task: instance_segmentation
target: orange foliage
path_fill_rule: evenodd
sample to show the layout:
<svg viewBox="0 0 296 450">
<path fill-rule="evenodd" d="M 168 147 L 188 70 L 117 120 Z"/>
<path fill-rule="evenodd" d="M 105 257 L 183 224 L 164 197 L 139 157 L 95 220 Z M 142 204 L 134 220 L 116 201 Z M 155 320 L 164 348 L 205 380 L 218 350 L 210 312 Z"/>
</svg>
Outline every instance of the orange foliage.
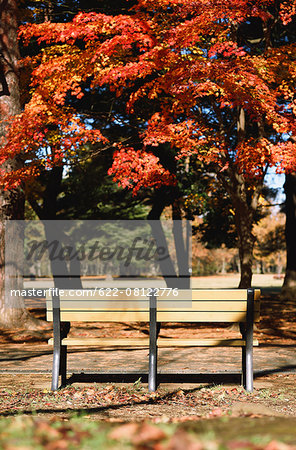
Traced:
<svg viewBox="0 0 296 450">
<path fill-rule="evenodd" d="M 172 185 L 176 183 L 175 177 L 172 175 L 159 164 L 159 159 L 154 154 L 143 151 L 136 151 L 131 148 L 126 148 L 115 152 L 113 165 L 108 172 L 109 175 L 116 175 L 115 179 L 121 187 L 133 189 L 133 193 L 135 196 L 141 187 L 160 187 L 163 185 Z"/>
<path fill-rule="evenodd" d="M 77 146 L 89 141 L 106 141 L 100 131 L 88 128 L 66 104 L 67 93 L 80 99 L 83 95 L 83 83 L 91 79 L 91 89 L 108 84 L 119 96 L 127 85 L 131 93 L 127 107 L 131 113 L 135 111 L 139 100 L 156 101 L 160 105 L 157 112 L 153 111 L 142 136 L 144 148 L 140 151 L 122 147 L 115 155 L 114 164 L 110 172 L 121 185 L 133 189 L 135 194 L 141 187 L 150 186 L 159 187 L 161 183 L 174 184 L 176 179 L 162 167 L 157 156 L 145 150 L 148 145 L 157 147 L 159 143 L 168 142 L 177 150 L 177 158 L 194 154 L 203 161 L 215 163 L 218 170 L 226 170 L 229 164 L 235 164 L 241 173 L 262 177 L 267 166 L 276 165 L 278 171 L 296 170 L 296 143 L 283 141 L 282 135 L 296 136 L 294 115 L 296 108 L 294 96 L 296 75 L 295 45 L 283 45 L 280 49 L 267 47 L 260 55 L 249 53 L 232 39 L 233 29 L 250 17 L 258 17 L 265 23 L 273 18 L 267 7 L 274 3 L 270 0 L 206 0 L 185 2 L 178 0 L 140 0 L 131 15 L 108 16 L 95 13 L 80 13 L 69 23 L 49 23 L 28 25 L 21 28 L 20 35 L 26 44 L 35 36 L 39 44 L 47 44 L 40 54 L 29 61 L 33 65 L 32 82 L 32 96 L 24 112 L 12 122 L 8 143 L 1 148 L 0 161 L 18 155 L 31 163 L 31 168 L 27 168 L 21 173 L 7 174 L 4 181 L 8 187 L 17 183 L 18 177 L 24 178 L 36 174 L 40 165 L 59 164 L 63 159 L 75 158 Z M 242 108 L 254 124 L 266 123 L 279 138 L 273 144 L 263 136 L 257 139 L 246 136 L 234 146 L 226 132 L 206 118 L 207 113 L 218 116 L 227 109 L 234 111 Z M 295 14 L 296 0 L 281 3 L 279 17 L 286 25 Z M 50 156 L 44 158 L 45 148 L 51 148 Z M 207 110 L 200 111 L 206 101 Z M 285 98 L 285 106 L 278 101 Z"/>
<path fill-rule="evenodd" d="M 5 138 L 8 142 L 1 148 L 0 157 L 0 164 L 9 159 L 13 159 L 17 154 L 24 161 L 30 161 L 24 167 L 13 172 L 1 171 L 1 182 L 5 187 L 12 188 L 18 185 L 23 179 L 27 179 L 38 175 L 40 166 L 48 168 L 58 165 L 61 165 L 65 159 L 75 158 L 78 147 L 87 142 L 106 141 L 99 130 L 91 130 L 87 129 L 77 116 L 68 109 L 61 109 L 53 102 L 48 101 L 45 103 L 41 96 L 35 93 L 30 102 L 25 108 L 24 112 L 12 119 L 11 125 Z"/>
</svg>

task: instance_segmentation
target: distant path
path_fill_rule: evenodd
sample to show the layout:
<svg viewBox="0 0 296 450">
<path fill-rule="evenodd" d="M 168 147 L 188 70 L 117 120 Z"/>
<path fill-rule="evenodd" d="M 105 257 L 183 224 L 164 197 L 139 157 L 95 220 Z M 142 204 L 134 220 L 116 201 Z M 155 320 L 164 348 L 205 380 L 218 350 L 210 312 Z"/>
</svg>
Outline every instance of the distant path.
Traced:
<svg viewBox="0 0 296 450">
<path fill-rule="evenodd" d="M 102 279 L 101 277 L 87 278 L 82 278 L 83 288 L 105 287 L 109 286 L 132 287 L 142 287 L 144 282 L 147 285 L 154 287 L 156 283 L 163 287 L 165 285 L 163 280 L 154 280 L 138 279 L 134 280 L 128 279 Z M 224 275 L 215 275 L 196 277 L 192 277 L 192 287 L 210 289 L 237 288 L 239 284 L 240 274 L 226 274 Z M 252 284 L 254 287 L 269 288 L 280 288 L 283 283 L 283 278 L 280 279 L 276 278 L 275 274 L 254 274 Z M 53 287 L 53 280 L 42 278 L 44 279 L 30 280 L 26 279 L 24 283 L 25 288 L 31 287 L 40 288 L 44 288 Z"/>
<path fill-rule="evenodd" d="M 237 288 L 239 284 L 240 278 L 240 274 L 224 274 L 226 275 L 221 275 L 202 277 L 192 277 L 192 287 L 197 288 L 203 288 L 207 289 L 214 288 L 218 289 L 231 288 Z M 275 277 L 275 274 L 253 274 L 252 283 L 252 287 L 263 288 L 275 288 L 280 289 L 283 283 L 283 279 L 279 279 Z"/>
</svg>

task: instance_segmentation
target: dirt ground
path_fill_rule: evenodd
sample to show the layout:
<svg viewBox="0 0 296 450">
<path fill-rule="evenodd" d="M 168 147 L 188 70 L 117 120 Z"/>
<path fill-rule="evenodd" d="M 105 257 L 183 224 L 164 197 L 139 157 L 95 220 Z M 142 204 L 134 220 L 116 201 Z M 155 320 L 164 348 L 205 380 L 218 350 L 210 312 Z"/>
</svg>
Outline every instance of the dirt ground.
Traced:
<svg viewBox="0 0 296 450">
<path fill-rule="evenodd" d="M 237 385 L 209 385 L 205 384 L 197 385 L 182 384 L 182 388 L 175 384 L 162 385 L 156 393 L 148 393 L 146 384 L 140 382 L 132 384 L 101 384 L 75 383 L 54 393 L 48 390 L 50 375 L 2 374 L 0 385 L 0 415 L 5 416 L 10 416 L 21 413 L 27 415 L 70 417 L 74 415 L 82 415 L 94 420 L 118 422 L 149 420 L 156 423 L 161 422 L 177 422 L 225 416 L 230 417 L 296 417 L 296 374 L 283 374 L 271 375 L 255 381 L 255 388 L 252 394 L 245 392 L 243 388 Z"/>
</svg>

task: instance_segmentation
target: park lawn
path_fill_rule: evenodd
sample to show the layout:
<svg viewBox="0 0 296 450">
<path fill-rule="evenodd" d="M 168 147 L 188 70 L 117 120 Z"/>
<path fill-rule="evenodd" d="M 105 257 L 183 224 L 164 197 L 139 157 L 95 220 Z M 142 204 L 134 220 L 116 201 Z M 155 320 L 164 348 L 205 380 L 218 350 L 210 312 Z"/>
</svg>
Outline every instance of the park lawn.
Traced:
<svg viewBox="0 0 296 450">
<path fill-rule="evenodd" d="M 114 424 L 106 422 L 90 421 L 85 417 L 75 417 L 71 419 L 62 420 L 56 417 L 49 419 L 37 417 L 28 417 L 19 416 L 12 418 L 0 418 L 0 444 L 2 449 L 10 450 L 41 449 L 55 450 L 64 449 L 97 449 L 176 450 L 221 450 L 225 449 L 286 450 L 296 448 L 295 419 L 279 418 L 238 418 L 224 417 L 217 419 L 194 421 L 187 421 L 183 423 L 161 423 L 157 424 L 149 422 Z"/>
</svg>

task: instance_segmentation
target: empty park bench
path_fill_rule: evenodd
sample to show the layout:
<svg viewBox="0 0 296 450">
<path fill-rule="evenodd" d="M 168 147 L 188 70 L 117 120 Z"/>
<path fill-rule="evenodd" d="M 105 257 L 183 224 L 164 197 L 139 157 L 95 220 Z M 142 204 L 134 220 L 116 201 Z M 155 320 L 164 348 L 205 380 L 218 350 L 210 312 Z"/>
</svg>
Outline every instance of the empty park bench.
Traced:
<svg viewBox="0 0 296 450">
<path fill-rule="evenodd" d="M 67 346 L 72 346 L 135 347 L 149 347 L 149 366 L 148 383 L 150 391 L 155 391 L 157 386 L 157 347 L 242 347 L 242 383 L 247 391 L 252 392 L 253 388 L 253 346 L 258 345 L 258 341 L 253 339 L 253 323 L 259 321 L 260 309 L 260 290 L 248 289 L 238 289 L 216 290 L 194 289 L 190 291 L 172 290 L 166 295 L 156 295 L 160 290 L 145 289 L 145 296 L 138 296 L 139 289 L 132 289 L 106 288 L 97 292 L 93 292 L 91 297 L 87 294 L 88 288 L 83 291 L 88 296 L 75 295 L 74 291 L 64 291 L 62 295 L 52 295 L 47 292 L 47 321 L 53 321 L 53 339 L 48 340 L 53 347 L 52 391 L 58 389 L 60 374 L 62 386 L 67 383 Z M 233 339 L 224 339 L 219 336 L 214 336 L 209 339 L 192 339 L 166 338 L 158 337 L 158 332 L 157 322 L 217 323 L 217 322 L 236 323 L 240 325 L 241 338 Z M 149 322 L 149 338 L 115 338 L 67 337 L 71 321 L 100 322 Z M 173 294 L 178 293 L 178 298 Z M 146 294 L 150 294 L 147 299 Z"/>
</svg>

